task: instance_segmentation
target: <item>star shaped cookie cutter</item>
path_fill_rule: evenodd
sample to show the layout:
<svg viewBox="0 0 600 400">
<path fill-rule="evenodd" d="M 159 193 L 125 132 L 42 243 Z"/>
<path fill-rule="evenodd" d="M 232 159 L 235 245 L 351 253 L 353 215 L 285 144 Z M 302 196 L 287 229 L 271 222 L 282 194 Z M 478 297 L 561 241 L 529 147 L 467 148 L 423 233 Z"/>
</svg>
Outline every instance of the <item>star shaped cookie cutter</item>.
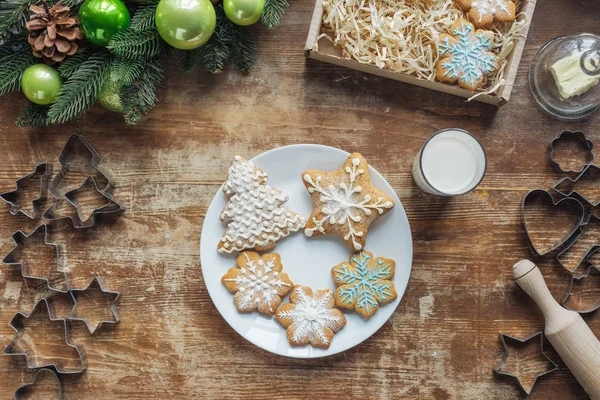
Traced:
<svg viewBox="0 0 600 400">
<path fill-rule="evenodd" d="M 24 278 L 26 278 L 45 281 L 49 289 L 66 294 L 69 291 L 67 274 L 59 269 L 59 247 L 57 244 L 49 242 L 49 236 L 48 229 L 46 224 L 40 224 L 33 232 L 28 235 L 23 232 L 24 231 L 19 230 L 13 234 L 12 239 L 16 247 L 3 259 L 3 264 L 10 265 L 20 266 L 21 274 Z M 49 278 L 36 276 L 28 272 L 28 268 L 24 267 L 22 261 L 18 261 L 18 249 L 24 244 L 25 240 L 34 236 L 43 229 L 44 234 L 44 244 L 55 247 L 56 259 L 56 268 L 57 272 L 63 274 L 66 287 L 65 289 L 58 288 L 51 282 Z"/>
<path fill-rule="evenodd" d="M 57 373 L 66 374 L 77 374 L 83 372 L 87 367 L 87 357 L 84 349 L 69 342 L 72 340 L 70 326 L 66 319 L 52 317 L 54 314 L 53 309 L 46 298 L 42 298 L 37 302 L 32 311 L 28 314 L 17 312 L 9 324 L 16 332 L 15 336 L 3 352 L 4 355 L 13 356 L 25 356 L 26 364 L 29 369 L 48 368 L 50 367 L 55 369 Z M 13 352 L 14 347 L 19 338 L 19 333 L 24 327 L 23 322 L 40 311 L 43 306 L 46 310 L 50 321 L 62 321 L 64 326 L 65 338 L 65 343 L 76 350 L 80 362 L 81 368 L 71 369 L 65 369 L 64 365 L 61 361 L 39 365 L 32 364 L 30 359 L 32 352 L 28 351 Z"/>
<path fill-rule="evenodd" d="M 71 219 L 74 228 L 89 228 L 97 226 L 99 222 L 99 216 L 102 214 L 116 214 L 124 212 L 124 206 L 109 193 L 100 189 L 98 183 L 94 177 L 88 177 L 81 186 L 65 193 L 63 199 L 57 199 L 57 201 L 44 215 L 45 218 L 52 221 L 64 219 Z M 94 191 L 105 199 L 106 203 L 93 210 L 89 216 L 84 217 L 83 206 L 76 200 L 76 196 L 87 191 Z M 68 215 L 58 215 L 56 208 L 66 204 L 74 211 Z"/>
<path fill-rule="evenodd" d="M 15 391 L 14 398 L 15 400 L 19 400 L 24 399 L 23 395 L 30 387 L 34 387 L 37 383 L 40 378 L 41 380 L 41 375 L 50 374 L 56 381 L 58 385 L 58 399 L 61 400 L 65 397 L 64 396 L 62 382 L 58 374 L 53 370 L 49 368 L 42 368 L 37 371 L 34 376 L 32 382 L 26 383 L 22 385 Z"/>
<path fill-rule="evenodd" d="M 31 219 L 35 219 L 40 204 L 47 198 L 48 182 L 52 168 L 47 162 L 36 165 L 34 172 L 24 176 L 16 180 L 16 190 L 11 191 L 0 194 L 0 198 L 10 205 L 10 213 L 13 215 L 22 214 Z M 25 189 L 25 184 L 32 179 L 36 179 L 36 176 L 40 176 L 40 193 L 38 197 L 32 201 L 32 212 L 22 209 L 18 197 Z"/>
<path fill-rule="evenodd" d="M 520 339 L 516 337 L 500 332 L 500 337 L 503 348 L 503 354 L 501 363 L 494 370 L 494 372 L 500 375 L 508 376 L 513 378 L 521 389 L 528 395 L 531 393 L 537 381 L 540 377 L 550 373 L 558 369 L 557 365 L 544 353 L 544 334 L 540 331 L 530 335 L 524 339 Z M 538 373 L 534 377 L 530 387 L 526 388 L 520 378 L 519 370 L 514 373 L 503 371 L 501 370 L 506 364 L 510 355 L 510 351 L 507 344 L 507 339 L 517 343 L 523 344 L 536 339 L 539 334 L 540 340 L 540 353 L 552 366 L 552 367 Z"/>
<path fill-rule="evenodd" d="M 86 289 L 73 289 L 70 291 L 74 304 L 68 316 L 68 320 L 74 320 L 83 321 L 86 325 L 90 333 L 93 334 L 104 324 L 117 324 L 119 321 L 119 317 L 117 311 L 117 306 L 116 304 L 120 296 L 120 292 L 112 291 L 105 289 L 101 282 L 100 277 L 95 276 Z M 78 304 L 78 297 L 84 295 L 90 288 L 95 289 L 99 289 L 103 294 L 107 294 L 113 297 L 110 309 L 114 317 L 114 320 L 101 320 L 94 326 L 89 318 L 83 317 L 75 317 L 73 316 Z M 76 293 L 82 293 L 77 295 Z"/>
</svg>

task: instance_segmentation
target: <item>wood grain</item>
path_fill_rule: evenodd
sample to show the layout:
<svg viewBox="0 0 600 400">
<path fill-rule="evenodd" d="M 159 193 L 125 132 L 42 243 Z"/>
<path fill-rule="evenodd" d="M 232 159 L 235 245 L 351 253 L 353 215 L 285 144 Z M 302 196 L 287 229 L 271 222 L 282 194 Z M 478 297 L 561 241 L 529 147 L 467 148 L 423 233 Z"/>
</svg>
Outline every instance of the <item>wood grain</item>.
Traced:
<svg viewBox="0 0 600 400">
<path fill-rule="evenodd" d="M 524 396 L 509 378 L 495 376 L 491 370 L 502 359 L 498 331 L 523 337 L 543 328 L 542 316 L 512 279 L 511 266 L 518 260 L 531 255 L 521 226 L 520 199 L 530 188 L 548 188 L 561 176 L 550 167 L 546 146 L 558 131 L 581 129 L 600 146 L 599 114 L 579 124 L 554 121 L 537 109 L 528 89 L 527 68 L 537 49 L 550 38 L 576 32 L 597 30 L 600 9 L 595 1 L 546 0 L 538 4 L 510 103 L 501 110 L 485 105 L 305 59 L 302 52 L 314 1 L 300 0 L 294 2 L 278 30 L 253 29 L 259 37 L 260 52 L 255 70 L 247 77 L 231 69 L 218 76 L 199 71 L 189 75 L 178 72 L 174 64 L 168 68 L 166 84 L 159 94 L 163 103 L 136 127 L 126 127 L 118 116 L 96 106 L 78 122 L 68 125 L 26 130 L 14 127 L 14 119 L 27 102 L 20 93 L 0 98 L 0 191 L 12 190 L 15 179 L 32 170 L 36 162 L 49 161 L 57 168 L 60 149 L 72 132 L 82 133 L 102 155 L 102 165 L 112 173 L 117 185 L 115 195 L 128 208 L 124 216 L 106 220 L 97 229 L 73 231 L 64 224 L 53 225 L 51 239 L 62 246 L 61 261 L 70 274 L 72 286 L 83 288 L 98 273 L 108 288 L 123 292 L 119 309 L 121 321 L 115 329 L 102 329 L 91 338 L 83 323 L 74 323 L 73 338 L 87 349 L 89 368 L 84 374 L 66 379 L 65 392 L 68 399 L 264 398 L 339 397 L 340 393 L 353 398 L 502 399 Z M 250 157 L 272 148 L 293 143 L 319 143 L 362 153 L 396 190 L 408 214 L 414 238 L 414 265 L 407 291 L 392 319 L 365 343 L 342 354 L 321 360 L 291 360 L 270 354 L 251 345 L 231 329 L 215 309 L 203 283 L 199 261 L 200 231 L 209 202 L 226 176 L 227 167 L 235 153 Z M 415 187 L 410 174 L 412 160 L 429 134 L 451 126 L 472 131 L 483 143 L 489 155 L 488 174 L 477 191 L 456 199 L 442 199 L 424 194 Z M 33 282 L 23 281 L 14 267 L 0 265 L 0 347 L 8 344 L 14 334 L 8 323 L 17 310 L 30 310 L 41 293 Z M 555 352 L 549 353 L 560 369 L 538 381 L 531 399 L 581 399 L 585 394 Z M 10 399 L 21 382 L 32 380 L 22 359 L 0 356 L 0 399 Z M 0 215 L 0 255 L 12 250 L 11 236 L 17 229 L 32 231 L 37 223 L 9 215 L 7 205 Z M 555 298 L 561 299 L 569 277 L 551 257 L 532 259 L 539 265 Z M 600 320 L 596 314 L 584 316 L 593 331 L 600 336 Z M 66 314 L 69 302 L 59 297 L 57 302 Z"/>
</svg>

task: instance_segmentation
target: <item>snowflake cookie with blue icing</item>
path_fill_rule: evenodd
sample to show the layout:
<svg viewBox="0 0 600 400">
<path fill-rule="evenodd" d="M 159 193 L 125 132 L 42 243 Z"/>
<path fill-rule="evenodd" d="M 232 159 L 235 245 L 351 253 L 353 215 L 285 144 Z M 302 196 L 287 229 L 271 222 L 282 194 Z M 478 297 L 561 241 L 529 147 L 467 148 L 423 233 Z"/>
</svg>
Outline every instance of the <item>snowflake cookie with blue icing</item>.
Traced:
<svg viewBox="0 0 600 400">
<path fill-rule="evenodd" d="M 382 191 L 375 188 L 371 181 L 367 162 L 361 154 L 353 152 L 339 170 L 332 172 L 325 172 L 314 170 L 305 171 L 302 175 L 303 181 L 314 203 L 312 212 L 306 224 L 304 232 L 308 236 L 316 236 L 334 233 L 338 235 L 355 251 L 360 251 L 365 245 L 368 228 L 373 221 L 386 213 L 395 206 L 393 200 Z"/>
<path fill-rule="evenodd" d="M 516 18 L 516 4 L 510 0 L 455 0 L 461 9 L 468 13 L 470 21 L 478 28 L 486 28 L 491 26 L 494 21 L 501 22 L 514 22 Z"/>
<path fill-rule="evenodd" d="M 364 251 L 354 254 L 350 259 L 348 263 L 344 262 L 332 268 L 332 273 L 335 284 L 338 286 L 335 294 L 337 306 L 341 308 L 353 309 L 366 318 L 370 318 L 379 308 L 383 304 L 389 303 L 398 297 L 392 280 L 395 272 L 395 264 L 393 260 L 380 257 L 374 258 L 371 252 Z"/>
<path fill-rule="evenodd" d="M 284 304 L 277 312 L 276 319 L 285 327 L 290 344 L 294 346 L 302 346 L 310 344 L 315 347 L 325 349 L 329 348 L 334 335 L 345 326 L 346 320 L 342 312 L 335 307 L 334 293 L 331 289 L 323 290 L 317 290 L 313 295 L 313 290 L 307 286 L 296 285 L 290 296 L 291 303 Z"/>
<path fill-rule="evenodd" d="M 484 81 L 485 77 L 497 71 L 500 67 L 500 63 L 496 55 L 491 52 L 494 32 L 483 30 L 476 30 L 472 24 L 463 19 L 458 19 L 451 29 L 452 35 L 442 34 L 439 39 L 438 48 L 440 59 L 437 65 L 436 78 L 440 81 L 452 83 L 458 82 L 461 87 L 470 90 L 476 90 Z"/>
<path fill-rule="evenodd" d="M 255 251 L 243 251 L 236 260 L 237 268 L 232 268 L 223 276 L 221 281 L 230 292 L 235 293 L 234 302 L 239 312 L 251 312 L 257 310 L 263 314 L 274 315 L 282 300 L 293 288 L 293 284 L 288 275 L 282 272 L 282 266 L 279 254 L 274 253 L 261 256 Z"/>
</svg>

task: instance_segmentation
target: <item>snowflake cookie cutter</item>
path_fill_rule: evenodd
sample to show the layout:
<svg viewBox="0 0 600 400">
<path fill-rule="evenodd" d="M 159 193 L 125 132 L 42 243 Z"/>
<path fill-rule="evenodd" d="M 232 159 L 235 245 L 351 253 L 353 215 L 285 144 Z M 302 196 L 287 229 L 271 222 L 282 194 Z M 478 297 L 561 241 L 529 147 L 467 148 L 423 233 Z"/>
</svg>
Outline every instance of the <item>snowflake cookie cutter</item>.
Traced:
<svg viewBox="0 0 600 400">
<path fill-rule="evenodd" d="M 528 395 L 530 395 L 536 383 L 539 378 L 552 372 L 558 369 L 557 365 L 548 357 L 544 351 L 544 334 L 540 331 L 530 335 L 524 339 L 520 339 L 516 337 L 500 332 L 500 338 L 503 349 L 503 353 L 501 363 L 492 370 L 497 374 L 512 377 L 521 389 Z M 535 340 L 538 335 L 540 338 L 540 350 L 539 354 L 548 361 L 551 367 L 541 371 L 535 374 L 530 385 L 530 386 L 525 387 L 521 379 L 522 378 L 520 371 L 516 370 L 513 372 L 509 372 L 501 370 L 506 366 L 511 353 L 508 346 L 507 341 L 519 344 L 523 344 Z"/>
<path fill-rule="evenodd" d="M 563 173 L 581 173 L 588 166 L 594 162 L 594 155 L 593 150 L 594 146 L 592 141 L 586 138 L 585 134 L 581 131 L 563 131 L 556 136 L 550 143 L 550 163 L 559 171 Z M 569 142 L 577 144 L 587 153 L 586 159 L 583 165 L 580 169 L 573 169 L 563 168 L 560 163 L 560 161 L 555 158 L 555 153 L 556 147 L 562 142 Z"/>
<path fill-rule="evenodd" d="M 86 172 L 87 176 L 95 176 L 101 190 L 105 192 L 112 190 L 113 184 L 109 174 L 105 169 L 100 166 L 100 155 L 88 141 L 82 136 L 78 134 L 72 134 L 64 146 L 59 157 L 59 161 L 61 165 L 61 169 L 49 185 L 48 190 L 55 199 L 62 199 L 65 193 L 62 189 L 66 184 L 67 176 L 70 171 L 75 170 L 82 169 Z M 86 165 L 80 165 L 74 162 L 73 157 L 76 157 L 81 150 L 85 152 Z"/>
<path fill-rule="evenodd" d="M 57 373 L 64 374 L 77 374 L 83 372 L 87 367 L 87 356 L 85 350 L 77 345 L 72 343 L 71 330 L 70 325 L 66 319 L 54 317 L 54 309 L 46 298 L 42 298 L 37 302 L 32 311 L 28 314 L 21 312 L 16 313 L 10 323 L 10 325 L 15 332 L 15 336 L 6 348 L 4 349 L 3 354 L 9 356 L 24 356 L 26 362 L 27 368 L 31 369 L 46 368 L 51 368 L 55 369 Z M 49 321 L 60 321 L 63 323 L 65 336 L 64 337 L 66 344 L 77 352 L 79 361 L 81 367 L 74 369 L 66 369 L 62 361 L 57 361 L 40 365 L 32 364 L 31 360 L 32 356 L 32 351 L 14 351 L 15 345 L 19 339 L 19 335 L 24 326 L 23 322 L 33 316 L 40 312 L 43 307 L 46 310 Z"/>
<path fill-rule="evenodd" d="M 600 205 L 600 189 L 597 194 L 597 197 L 591 197 L 590 194 L 586 195 L 583 193 L 583 189 L 578 187 L 582 182 L 591 181 L 595 184 L 593 188 L 600 188 L 600 168 L 594 164 L 590 164 L 585 167 L 581 173 L 574 178 L 568 177 L 563 178 L 554 184 L 553 189 L 558 193 L 566 197 L 572 197 L 575 195 L 582 198 L 593 207 Z"/>
<path fill-rule="evenodd" d="M 34 376 L 32 381 L 28 383 L 22 385 L 15 391 L 14 398 L 16 400 L 20 400 L 25 399 L 24 394 L 29 390 L 37 385 L 39 380 L 43 379 L 43 375 L 48 375 L 57 382 L 58 388 L 58 399 L 63 400 L 64 396 L 63 387 L 62 382 L 58 374 L 53 369 L 47 368 L 42 368 L 37 371 Z"/>
<path fill-rule="evenodd" d="M 10 205 L 10 213 L 13 215 L 22 214 L 31 219 L 35 219 L 38 210 L 40 205 L 47 197 L 48 185 L 48 181 L 51 174 L 52 166 L 45 162 L 36 165 L 34 172 L 26 175 L 16 180 L 16 186 L 15 190 L 0 194 L 0 198 Z M 32 211 L 24 210 L 20 204 L 19 197 L 25 190 L 27 182 L 33 179 L 37 179 L 39 175 L 40 183 L 40 188 L 39 197 L 32 200 Z"/>
<path fill-rule="evenodd" d="M 95 178 L 90 176 L 77 188 L 69 191 L 64 194 L 64 199 L 57 199 L 54 205 L 47 210 L 44 216 L 47 220 L 54 221 L 64 219 L 70 219 L 74 228 L 89 228 L 97 226 L 99 222 L 99 216 L 103 214 L 119 214 L 125 211 L 124 206 L 108 192 L 101 190 Z M 76 196 L 91 191 L 95 193 L 93 194 L 102 196 L 106 202 L 102 205 L 94 209 L 88 216 L 84 216 L 84 204 L 77 201 Z M 67 215 L 59 213 L 56 209 L 66 205 L 73 211 Z"/>
<path fill-rule="evenodd" d="M 90 333 L 90 334 L 94 334 L 99 328 L 105 324 L 116 324 L 119 322 L 119 318 L 117 310 L 117 302 L 120 297 L 120 292 L 107 290 L 103 285 L 99 276 L 95 276 L 90 283 L 85 289 L 71 289 L 70 293 L 74 303 L 72 308 L 68 316 L 68 320 L 75 320 L 84 322 Z M 77 308 L 79 296 L 85 296 L 90 289 L 92 290 L 99 289 L 99 291 L 111 298 L 110 310 L 114 318 L 113 320 L 101 319 L 95 326 L 89 318 L 85 317 L 75 317 L 74 314 Z"/>
<path fill-rule="evenodd" d="M 20 230 L 14 233 L 12 237 L 15 247 L 3 260 L 3 264 L 18 266 L 20 267 L 21 274 L 24 278 L 45 281 L 49 289 L 62 293 L 66 293 L 69 291 L 68 278 L 67 273 L 59 268 L 60 264 L 60 247 L 56 244 L 49 241 L 49 230 L 47 224 L 40 224 L 33 232 L 28 235 Z M 44 244 L 55 248 L 56 260 L 56 272 L 64 276 L 65 288 L 56 287 L 49 278 L 37 276 L 27 271 L 29 271 L 23 264 L 23 262 L 18 260 L 19 256 L 19 250 L 24 244 L 26 240 L 36 235 L 40 234 L 43 230 Z"/>
</svg>

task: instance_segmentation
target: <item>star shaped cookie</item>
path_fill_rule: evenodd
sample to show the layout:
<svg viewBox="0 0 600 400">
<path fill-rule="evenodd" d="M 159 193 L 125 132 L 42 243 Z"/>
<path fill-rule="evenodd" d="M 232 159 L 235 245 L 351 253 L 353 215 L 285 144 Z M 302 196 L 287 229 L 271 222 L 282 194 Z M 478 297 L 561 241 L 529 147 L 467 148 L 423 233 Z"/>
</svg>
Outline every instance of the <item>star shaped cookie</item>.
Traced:
<svg viewBox="0 0 600 400">
<path fill-rule="evenodd" d="M 303 181 L 314 203 L 312 212 L 305 226 L 305 235 L 310 236 L 317 236 L 334 233 L 340 236 L 355 251 L 359 251 L 364 247 L 369 226 L 378 217 L 387 213 L 394 205 L 393 200 L 383 192 L 372 185 L 367 162 L 361 154 L 353 152 L 339 170 L 331 172 L 312 170 L 305 171 L 302 175 Z"/>
</svg>

